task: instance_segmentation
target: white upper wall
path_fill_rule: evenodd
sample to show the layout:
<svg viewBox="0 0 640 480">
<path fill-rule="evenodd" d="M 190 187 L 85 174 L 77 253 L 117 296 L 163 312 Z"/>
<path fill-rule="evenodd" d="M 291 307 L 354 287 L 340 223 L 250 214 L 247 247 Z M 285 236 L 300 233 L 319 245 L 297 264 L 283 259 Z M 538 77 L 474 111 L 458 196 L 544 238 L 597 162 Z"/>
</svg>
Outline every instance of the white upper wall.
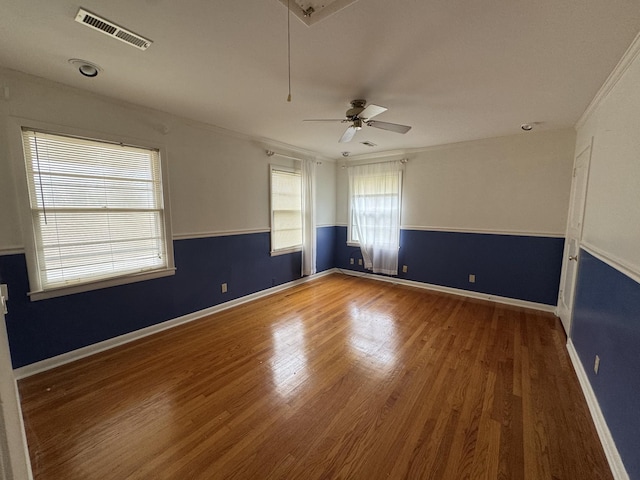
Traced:
<svg viewBox="0 0 640 480">
<path fill-rule="evenodd" d="M 612 77 L 596 100 L 583 121 L 578 124 L 576 151 L 584 149 L 593 141 L 583 232 L 583 242 L 637 275 L 640 275 L 640 138 L 638 130 L 640 123 L 640 34 L 632 45 Z"/>
<path fill-rule="evenodd" d="M 12 166 L 10 162 L 7 135 L 7 127 L 8 105 L 2 98 L 2 91 L 0 88 L 0 250 L 5 249 L 15 249 L 22 248 L 21 228 L 17 215 L 18 210 L 14 185 Z"/>
<path fill-rule="evenodd" d="M 234 134 L 228 134 L 214 127 L 117 101 L 20 73 L 0 69 L 0 86 L 8 86 L 9 100 L 0 99 L 0 250 L 19 249 L 23 247 L 13 168 L 23 160 L 12 161 L 7 143 L 16 144 L 8 135 L 15 135 L 15 124 L 33 121 L 77 129 L 91 136 L 110 135 L 165 146 L 168 153 L 173 232 L 176 237 L 269 229 L 268 163 L 287 163 L 286 159 L 265 156 L 265 143 Z M 408 228 L 418 228 L 560 235 L 564 234 L 575 140 L 573 130 L 538 132 L 436 147 L 409 154 L 410 162 L 406 165 L 402 225 Z M 346 171 L 329 160 L 318 166 L 317 205 L 317 225 L 347 224 L 347 192 Z M 276 147 L 268 147 L 286 153 L 290 153 Z"/>
<path fill-rule="evenodd" d="M 74 129 L 88 136 L 99 138 L 103 135 L 120 137 L 129 141 L 140 140 L 147 144 L 167 147 L 173 234 L 177 237 L 270 229 L 269 198 L 269 163 L 286 163 L 290 161 L 281 157 L 266 157 L 265 148 L 291 154 L 296 154 L 238 134 L 227 133 L 217 128 L 113 100 L 52 82 L 16 72 L 0 69 L 0 87 L 8 87 L 9 100 L 4 100 L 0 95 L 0 251 L 23 248 L 13 168 L 21 165 L 22 159 L 12 159 L 8 144 L 19 145 L 20 140 L 9 136 L 16 136 L 15 124 L 26 125 L 30 122 Z M 335 164 L 325 160 L 318 168 L 317 221 L 319 225 L 335 224 Z"/>
<path fill-rule="evenodd" d="M 335 225 L 336 201 L 336 163 L 324 161 L 322 164 L 317 166 L 316 211 L 316 222 L 318 226 L 331 226 Z"/>
<path fill-rule="evenodd" d="M 404 175 L 402 215 L 402 228 L 425 229 L 564 236 L 571 182 L 575 135 L 573 128 L 559 131 L 523 133 L 518 135 L 441 146 L 400 156 L 409 158 Z M 348 213 L 348 186 L 346 169 L 338 169 L 338 194 L 336 218 L 338 223 L 346 225 Z"/>
</svg>

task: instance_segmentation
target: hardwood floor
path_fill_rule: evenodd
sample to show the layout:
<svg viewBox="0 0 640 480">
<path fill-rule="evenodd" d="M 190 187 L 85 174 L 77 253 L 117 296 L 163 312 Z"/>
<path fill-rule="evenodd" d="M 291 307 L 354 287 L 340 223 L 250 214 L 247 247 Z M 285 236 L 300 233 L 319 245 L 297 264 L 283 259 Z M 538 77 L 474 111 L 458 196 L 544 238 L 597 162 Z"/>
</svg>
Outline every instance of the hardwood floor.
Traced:
<svg viewBox="0 0 640 480">
<path fill-rule="evenodd" d="M 557 318 L 549 314 L 335 274 L 18 382 L 35 479 L 436 479 L 583 480 L 612 478 L 566 350 L 564 333 Z"/>
</svg>

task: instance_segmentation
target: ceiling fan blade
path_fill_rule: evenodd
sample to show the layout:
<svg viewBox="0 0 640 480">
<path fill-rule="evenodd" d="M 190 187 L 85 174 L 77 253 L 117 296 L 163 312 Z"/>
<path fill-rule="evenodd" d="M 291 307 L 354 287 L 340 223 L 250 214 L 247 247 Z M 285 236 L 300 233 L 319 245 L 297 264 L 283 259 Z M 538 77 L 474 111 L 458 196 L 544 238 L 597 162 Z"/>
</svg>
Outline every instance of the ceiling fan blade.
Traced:
<svg viewBox="0 0 640 480">
<path fill-rule="evenodd" d="M 368 121 L 365 123 L 369 126 L 398 133 L 404 134 L 408 132 L 412 127 L 403 125 L 385 122 L 375 121 Z"/>
<path fill-rule="evenodd" d="M 357 131 L 356 127 L 352 126 L 349 126 L 346 130 L 342 136 L 339 141 L 339 143 L 346 143 L 351 141 Z"/>
<path fill-rule="evenodd" d="M 387 108 L 373 104 L 369 104 L 371 105 L 366 106 L 364 110 L 358 115 L 359 118 L 366 119 L 370 119 L 388 110 Z"/>
</svg>

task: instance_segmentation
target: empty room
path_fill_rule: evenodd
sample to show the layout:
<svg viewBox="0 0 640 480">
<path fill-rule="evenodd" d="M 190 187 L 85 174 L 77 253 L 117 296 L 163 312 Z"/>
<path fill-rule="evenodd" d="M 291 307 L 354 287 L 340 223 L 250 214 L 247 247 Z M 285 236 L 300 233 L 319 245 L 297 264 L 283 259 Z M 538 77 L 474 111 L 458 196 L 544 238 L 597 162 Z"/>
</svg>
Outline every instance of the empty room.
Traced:
<svg viewBox="0 0 640 480">
<path fill-rule="evenodd" d="M 510 479 L 543 480 L 640 479 L 640 44 L 640 3 L 636 0 L 542 2 L 369 0 L 136 1 L 0 0 L 0 476 L 1 480 L 180 479 Z"/>
</svg>

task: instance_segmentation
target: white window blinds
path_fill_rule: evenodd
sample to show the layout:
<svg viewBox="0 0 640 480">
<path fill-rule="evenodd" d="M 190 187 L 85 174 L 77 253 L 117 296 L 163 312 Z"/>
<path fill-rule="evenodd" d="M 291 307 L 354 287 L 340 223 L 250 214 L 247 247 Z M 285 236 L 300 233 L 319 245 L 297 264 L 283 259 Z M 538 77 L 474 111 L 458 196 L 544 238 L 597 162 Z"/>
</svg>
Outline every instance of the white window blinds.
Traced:
<svg viewBox="0 0 640 480">
<path fill-rule="evenodd" d="M 167 257 L 161 164 L 158 150 L 154 150 L 44 133 L 23 129 L 23 140 L 35 246 L 36 264 L 40 285 L 31 285 L 32 290 L 41 291 L 172 267 Z"/>
<path fill-rule="evenodd" d="M 302 243 L 302 184 L 300 172 L 282 170 L 272 167 L 271 172 L 271 193 L 272 227 L 271 237 L 272 241 L 272 252 L 300 247 Z"/>
</svg>

